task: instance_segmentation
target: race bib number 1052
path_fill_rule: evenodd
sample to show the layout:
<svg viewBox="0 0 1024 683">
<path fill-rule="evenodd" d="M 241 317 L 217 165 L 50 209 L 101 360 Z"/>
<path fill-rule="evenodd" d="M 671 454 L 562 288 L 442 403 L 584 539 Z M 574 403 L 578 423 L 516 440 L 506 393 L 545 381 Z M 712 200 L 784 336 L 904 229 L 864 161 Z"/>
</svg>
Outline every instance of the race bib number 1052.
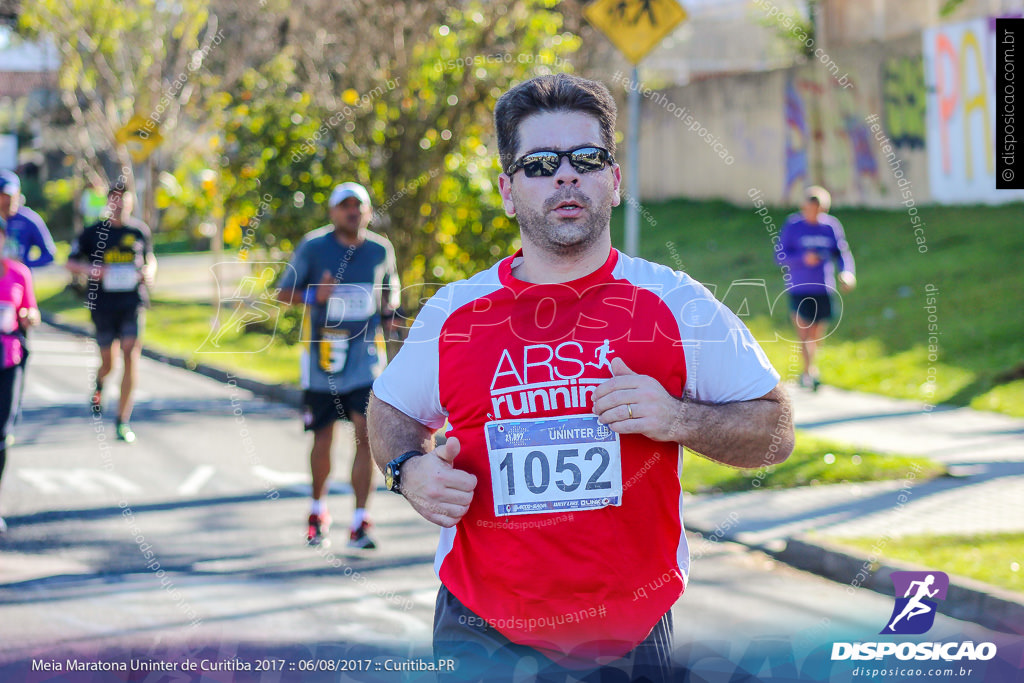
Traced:
<svg viewBox="0 0 1024 683">
<path fill-rule="evenodd" d="M 489 461 L 496 516 L 576 511 L 621 505 L 622 495 L 621 455 L 618 435 L 599 422 L 594 414 L 562 417 L 496 421 L 485 424 Z"/>
</svg>

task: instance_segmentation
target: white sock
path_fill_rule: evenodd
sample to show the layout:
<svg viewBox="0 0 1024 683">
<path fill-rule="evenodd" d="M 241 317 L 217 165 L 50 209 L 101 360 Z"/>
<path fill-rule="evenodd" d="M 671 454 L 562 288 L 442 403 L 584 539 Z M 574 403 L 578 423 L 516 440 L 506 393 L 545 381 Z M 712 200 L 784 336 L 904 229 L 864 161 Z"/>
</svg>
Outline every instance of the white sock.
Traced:
<svg viewBox="0 0 1024 683">
<path fill-rule="evenodd" d="M 311 514 L 317 515 L 321 515 L 324 507 L 320 499 L 312 499 L 310 508 Z"/>
<path fill-rule="evenodd" d="M 355 530 L 359 529 L 366 517 L 366 512 L 365 508 L 357 508 L 355 511 L 352 523 L 352 529 Z"/>
</svg>

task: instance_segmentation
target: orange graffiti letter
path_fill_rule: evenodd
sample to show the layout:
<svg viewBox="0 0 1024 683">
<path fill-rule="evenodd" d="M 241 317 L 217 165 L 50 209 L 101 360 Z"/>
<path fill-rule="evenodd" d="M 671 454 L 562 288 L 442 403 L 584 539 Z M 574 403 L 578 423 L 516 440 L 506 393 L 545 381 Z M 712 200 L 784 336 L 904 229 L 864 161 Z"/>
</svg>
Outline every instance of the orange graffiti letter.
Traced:
<svg viewBox="0 0 1024 683">
<path fill-rule="evenodd" d="M 951 160 L 949 144 L 949 123 L 957 104 L 958 62 L 955 50 L 948 37 L 942 33 L 937 33 L 936 38 L 935 65 L 936 71 L 936 93 L 939 105 L 939 125 L 943 170 L 946 175 L 951 173 Z M 954 72 L 947 78 L 945 73 L 943 57 L 948 55 L 948 61 Z"/>
</svg>

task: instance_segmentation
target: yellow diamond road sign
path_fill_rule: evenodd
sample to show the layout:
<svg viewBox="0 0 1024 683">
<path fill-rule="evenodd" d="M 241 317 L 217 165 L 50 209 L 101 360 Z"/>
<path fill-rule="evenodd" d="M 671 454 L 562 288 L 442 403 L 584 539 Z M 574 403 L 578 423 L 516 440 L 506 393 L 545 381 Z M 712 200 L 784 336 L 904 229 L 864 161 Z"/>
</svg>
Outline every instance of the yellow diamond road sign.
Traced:
<svg viewBox="0 0 1024 683">
<path fill-rule="evenodd" d="M 688 17 L 685 9 L 675 0 L 597 0 L 584 8 L 584 14 L 591 24 L 604 33 L 611 41 L 633 64 L 637 64 L 673 30 Z"/>
<path fill-rule="evenodd" d="M 162 143 L 163 139 L 159 131 L 159 126 L 157 121 L 135 114 L 115 135 L 116 141 L 127 146 L 130 155 L 135 162 L 140 163 L 149 157 L 152 152 Z"/>
</svg>

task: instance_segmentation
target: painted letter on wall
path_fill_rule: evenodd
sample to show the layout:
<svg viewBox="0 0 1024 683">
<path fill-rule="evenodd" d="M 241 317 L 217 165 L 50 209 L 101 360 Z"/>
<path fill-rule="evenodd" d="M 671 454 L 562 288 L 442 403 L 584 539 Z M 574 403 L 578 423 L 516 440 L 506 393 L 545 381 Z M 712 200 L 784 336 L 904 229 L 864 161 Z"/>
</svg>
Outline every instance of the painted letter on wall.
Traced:
<svg viewBox="0 0 1024 683">
<path fill-rule="evenodd" d="M 996 191 L 995 185 L 994 144 L 995 106 L 994 21 L 981 19 L 926 30 L 922 33 L 927 106 L 927 141 L 930 189 L 934 200 L 943 203 L 999 203 L 1024 199 L 1024 191 Z"/>
</svg>

